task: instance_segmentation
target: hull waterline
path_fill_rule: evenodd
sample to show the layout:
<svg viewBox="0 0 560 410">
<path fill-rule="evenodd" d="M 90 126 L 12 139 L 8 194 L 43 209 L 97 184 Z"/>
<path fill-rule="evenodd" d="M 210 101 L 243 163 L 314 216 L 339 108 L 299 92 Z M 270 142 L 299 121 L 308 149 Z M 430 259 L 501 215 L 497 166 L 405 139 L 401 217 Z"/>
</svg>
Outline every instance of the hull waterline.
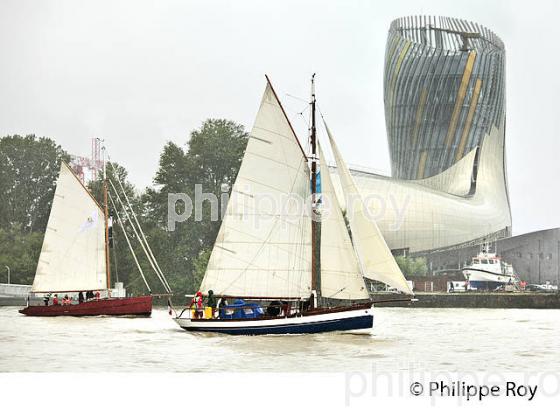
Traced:
<svg viewBox="0 0 560 410">
<path fill-rule="evenodd" d="M 152 310 L 152 296 L 142 296 L 138 297 L 105 299 L 89 301 L 79 304 L 71 305 L 29 306 L 19 311 L 19 312 L 28 316 L 99 316 L 103 315 L 110 316 L 139 316 L 150 317 Z"/>
<path fill-rule="evenodd" d="M 197 332 L 210 332 L 236 335 L 296 334 L 305 334 L 338 331 L 347 331 L 369 329 L 373 327 L 373 307 L 361 306 L 342 309 L 322 310 L 292 317 L 277 317 L 239 320 L 225 319 L 195 319 L 179 317 L 174 319 L 178 325 L 186 331 Z"/>
<path fill-rule="evenodd" d="M 503 284 L 516 283 L 517 279 L 513 276 L 501 273 L 490 272 L 490 271 L 480 269 L 468 268 L 463 269 L 463 274 L 469 282 L 492 282 L 498 284 Z"/>
</svg>

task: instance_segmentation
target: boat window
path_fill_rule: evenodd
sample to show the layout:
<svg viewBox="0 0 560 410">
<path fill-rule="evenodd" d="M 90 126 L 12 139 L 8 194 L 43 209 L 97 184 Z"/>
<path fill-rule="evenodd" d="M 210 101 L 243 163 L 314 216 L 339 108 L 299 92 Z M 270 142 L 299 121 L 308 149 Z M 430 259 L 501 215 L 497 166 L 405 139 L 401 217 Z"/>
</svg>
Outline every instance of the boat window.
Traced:
<svg viewBox="0 0 560 410">
<path fill-rule="evenodd" d="M 478 259 L 474 259 L 473 262 L 475 264 L 479 264 L 480 262 L 480 260 Z"/>
<path fill-rule="evenodd" d="M 488 260 L 484 259 L 482 259 L 481 262 L 483 264 L 488 264 Z"/>
</svg>

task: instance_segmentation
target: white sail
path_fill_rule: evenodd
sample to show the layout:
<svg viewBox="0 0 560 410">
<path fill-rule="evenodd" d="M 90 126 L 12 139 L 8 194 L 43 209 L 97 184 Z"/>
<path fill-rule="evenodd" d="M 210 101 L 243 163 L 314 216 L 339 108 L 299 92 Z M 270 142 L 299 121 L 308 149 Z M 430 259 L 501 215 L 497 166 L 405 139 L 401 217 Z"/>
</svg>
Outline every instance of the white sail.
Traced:
<svg viewBox="0 0 560 410">
<path fill-rule="evenodd" d="M 279 297 L 292 298 L 309 297 L 311 292 L 311 223 L 309 215 L 310 177 L 307 160 L 271 86 L 267 84 L 238 175 L 202 282 L 201 291 L 206 293 L 210 290 L 219 295 L 247 297 Z"/>
<path fill-rule="evenodd" d="M 374 219 L 366 214 L 367 210 L 353 178 L 337 147 L 328 127 L 326 127 L 331 145 L 336 161 L 343 192 L 346 198 L 347 210 L 347 215 L 350 225 L 353 241 L 360 260 L 364 276 L 370 279 L 382 282 L 402 292 L 409 294 L 413 293 L 386 243 Z"/>
<path fill-rule="evenodd" d="M 320 251 L 321 269 L 321 293 L 323 297 L 341 299 L 369 299 L 369 297 L 356 254 L 339 204 L 325 159 L 320 144 L 319 146 L 321 189 L 322 206 Z"/>
<path fill-rule="evenodd" d="M 98 290 L 107 288 L 106 276 L 105 231 L 105 225 L 104 212 L 72 171 L 67 164 L 62 163 L 46 231 L 31 292 L 56 292 Z"/>
</svg>

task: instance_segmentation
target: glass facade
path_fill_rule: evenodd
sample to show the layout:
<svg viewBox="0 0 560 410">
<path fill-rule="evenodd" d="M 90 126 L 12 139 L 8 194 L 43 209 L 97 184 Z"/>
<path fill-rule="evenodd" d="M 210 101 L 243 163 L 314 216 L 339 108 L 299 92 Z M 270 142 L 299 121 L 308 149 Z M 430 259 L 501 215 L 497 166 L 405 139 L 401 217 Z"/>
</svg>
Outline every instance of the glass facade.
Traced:
<svg viewBox="0 0 560 410">
<path fill-rule="evenodd" d="M 384 77 L 385 112 L 393 175 L 396 179 L 418 180 L 437 175 L 448 169 L 480 145 L 493 126 L 501 127 L 505 114 L 505 50 L 502 41 L 488 29 L 477 24 L 462 20 L 444 17 L 415 16 L 401 18 L 392 22 L 387 40 Z"/>
</svg>

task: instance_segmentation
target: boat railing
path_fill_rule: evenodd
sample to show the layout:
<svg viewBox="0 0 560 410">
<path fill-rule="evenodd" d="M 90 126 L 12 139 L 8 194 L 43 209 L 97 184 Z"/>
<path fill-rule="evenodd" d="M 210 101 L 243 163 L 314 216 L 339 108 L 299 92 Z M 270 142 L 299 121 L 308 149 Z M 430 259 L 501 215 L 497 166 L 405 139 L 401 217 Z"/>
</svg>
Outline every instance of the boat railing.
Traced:
<svg viewBox="0 0 560 410">
<path fill-rule="evenodd" d="M 290 306 L 286 309 L 283 309 L 282 306 L 277 306 L 278 310 L 278 314 L 272 314 L 268 313 L 267 308 L 259 305 L 258 307 L 252 306 L 229 306 L 213 308 L 206 306 L 201 309 L 198 309 L 194 307 L 185 307 L 178 316 L 182 318 L 185 313 L 188 313 L 190 319 L 238 319 L 234 317 L 236 312 L 245 311 L 249 317 L 246 318 L 257 317 L 293 317 L 301 314 L 301 309 L 298 307 Z M 262 310 L 256 314 L 254 311 L 258 309 Z"/>
</svg>

